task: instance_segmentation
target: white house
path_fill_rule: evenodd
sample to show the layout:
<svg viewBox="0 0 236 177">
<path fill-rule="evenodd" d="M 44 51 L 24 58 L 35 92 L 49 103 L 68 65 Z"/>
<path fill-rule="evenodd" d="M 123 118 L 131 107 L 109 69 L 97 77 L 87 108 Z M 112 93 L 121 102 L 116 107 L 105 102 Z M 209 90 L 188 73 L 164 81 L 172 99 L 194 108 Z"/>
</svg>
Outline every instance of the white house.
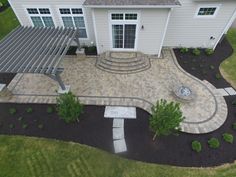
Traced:
<svg viewBox="0 0 236 177">
<path fill-rule="evenodd" d="M 9 0 L 12 7 L 22 26 L 40 26 L 49 27 L 54 26 L 75 27 L 79 28 L 80 36 L 80 44 L 89 45 L 93 44 L 97 46 L 98 53 L 102 53 L 106 51 L 139 51 L 147 54 L 156 55 L 160 55 L 162 47 L 194 47 L 215 48 L 222 37 L 228 30 L 232 24 L 236 16 L 236 0 L 65 0 Z"/>
</svg>

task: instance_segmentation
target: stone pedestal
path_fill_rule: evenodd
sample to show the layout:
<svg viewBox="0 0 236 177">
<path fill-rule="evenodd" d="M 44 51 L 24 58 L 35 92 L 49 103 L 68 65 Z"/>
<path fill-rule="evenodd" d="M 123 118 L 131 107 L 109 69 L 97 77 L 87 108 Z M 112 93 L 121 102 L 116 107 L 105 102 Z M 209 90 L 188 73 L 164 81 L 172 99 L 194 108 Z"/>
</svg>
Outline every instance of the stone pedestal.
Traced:
<svg viewBox="0 0 236 177">
<path fill-rule="evenodd" d="M 85 49 L 83 48 L 79 48 L 81 49 L 77 49 L 76 52 L 77 58 L 80 60 L 84 60 L 86 57 L 85 53 Z"/>
<path fill-rule="evenodd" d="M 69 92 L 70 91 L 70 87 L 72 86 L 69 85 L 65 85 L 65 88 L 67 89 L 63 90 L 61 89 L 63 88 L 59 87 L 58 92 L 60 94 L 64 94 Z"/>
</svg>

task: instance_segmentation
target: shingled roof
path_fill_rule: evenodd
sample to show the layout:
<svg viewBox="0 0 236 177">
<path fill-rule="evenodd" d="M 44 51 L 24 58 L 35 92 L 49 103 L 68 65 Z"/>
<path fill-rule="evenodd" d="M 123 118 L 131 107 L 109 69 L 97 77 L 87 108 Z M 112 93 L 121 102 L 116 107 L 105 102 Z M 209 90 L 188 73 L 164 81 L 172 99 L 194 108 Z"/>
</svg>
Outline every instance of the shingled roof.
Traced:
<svg viewBox="0 0 236 177">
<path fill-rule="evenodd" d="M 84 5 L 91 6 L 177 6 L 181 5 L 179 1 L 177 0 L 86 0 L 84 3 Z"/>
</svg>

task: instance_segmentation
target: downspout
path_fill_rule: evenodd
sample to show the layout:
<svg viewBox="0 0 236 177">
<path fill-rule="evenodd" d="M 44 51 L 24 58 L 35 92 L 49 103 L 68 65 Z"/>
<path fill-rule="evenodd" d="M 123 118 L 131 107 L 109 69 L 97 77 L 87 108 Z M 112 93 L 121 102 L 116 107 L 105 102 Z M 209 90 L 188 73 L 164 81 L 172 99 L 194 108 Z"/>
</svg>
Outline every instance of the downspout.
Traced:
<svg viewBox="0 0 236 177">
<path fill-rule="evenodd" d="M 213 48 L 214 51 L 217 46 L 219 42 L 225 33 L 228 31 L 236 17 L 236 9 L 235 9 L 233 14 L 232 15 L 232 16 L 226 25 L 223 31 L 222 32 L 222 33 L 219 37 Z"/>
<path fill-rule="evenodd" d="M 173 9 L 174 8 L 170 8 L 169 12 L 168 13 L 167 20 L 165 25 L 164 32 L 161 42 L 160 49 L 159 47 L 158 57 L 162 56 L 161 55 L 161 53 L 163 45 L 167 30 L 170 18 L 171 13 Z"/>
</svg>

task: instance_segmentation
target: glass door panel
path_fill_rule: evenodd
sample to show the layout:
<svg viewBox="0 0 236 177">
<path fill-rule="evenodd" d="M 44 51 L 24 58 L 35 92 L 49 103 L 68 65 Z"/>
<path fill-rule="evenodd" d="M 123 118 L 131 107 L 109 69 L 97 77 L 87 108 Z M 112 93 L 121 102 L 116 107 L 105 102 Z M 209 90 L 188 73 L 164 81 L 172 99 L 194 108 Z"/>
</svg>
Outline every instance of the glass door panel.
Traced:
<svg viewBox="0 0 236 177">
<path fill-rule="evenodd" d="M 136 30 L 136 25 L 134 24 L 125 24 L 125 28 L 124 43 L 124 48 L 129 49 L 134 49 L 135 47 Z"/>
</svg>

